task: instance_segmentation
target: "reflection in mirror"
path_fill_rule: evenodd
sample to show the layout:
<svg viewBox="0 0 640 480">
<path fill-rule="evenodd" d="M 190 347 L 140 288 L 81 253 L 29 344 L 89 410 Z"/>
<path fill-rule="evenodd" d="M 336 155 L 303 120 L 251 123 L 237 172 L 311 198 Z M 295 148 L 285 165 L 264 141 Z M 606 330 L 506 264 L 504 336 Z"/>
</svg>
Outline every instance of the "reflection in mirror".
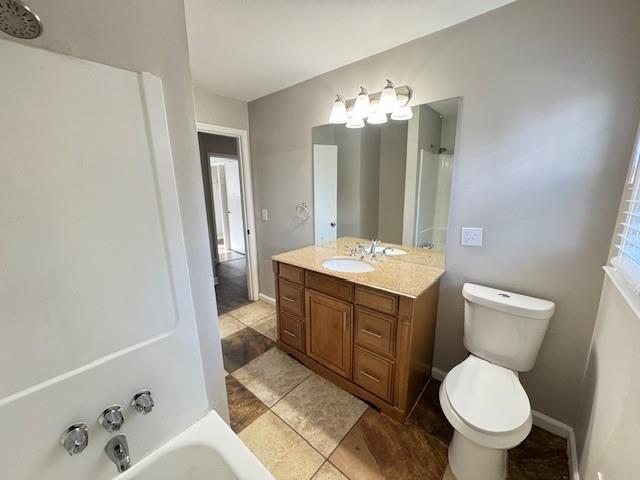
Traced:
<svg viewBox="0 0 640 480">
<path fill-rule="evenodd" d="M 343 125 L 328 124 L 312 128 L 314 188 L 314 227 L 316 244 L 325 244 L 347 237 L 349 241 L 379 239 L 383 246 L 405 246 L 405 251 L 415 251 L 412 247 L 443 253 L 446 242 L 455 142 L 457 131 L 459 98 L 454 98 L 412 107 L 413 116 L 410 120 L 400 121 L 389 120 L 381 125 L 365 124 L 364 128 L 347 128 Z M 387 254 L 395 253 L 388 249 Z"/>
</svg>

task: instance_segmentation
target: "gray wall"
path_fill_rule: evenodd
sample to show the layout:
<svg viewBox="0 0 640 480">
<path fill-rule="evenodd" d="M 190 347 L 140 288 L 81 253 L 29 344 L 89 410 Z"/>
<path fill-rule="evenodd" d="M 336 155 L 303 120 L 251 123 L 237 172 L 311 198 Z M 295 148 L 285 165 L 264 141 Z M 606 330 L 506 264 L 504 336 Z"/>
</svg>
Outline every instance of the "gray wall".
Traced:
<svg viewBox="0 0 640 480">
<path fill-rule="evenodd" d="M 356 130 L 334 127 L 335 139 L 338 146 L 337 201 L 337 236 L 352 236 L 359 237 L 361 228 L 360 191 L 361 186 L 360 167 L 362 140 L 362 130 Z"/>
<path fill-rule="evenodd" d="M 402 238 L 405 179 L 407 144 L 407 121 L 401 122 L 390 122 L 382 126 L 380 130 L 380 171 L 378 209 L 378 238 L 386 242 L 401 244 Z"/>
<path fill-rule="evenodd" d="M 195 108 L 197 121 L 218 126 L 223 126 L 246 130 L 249 128 L 248 115 L 248 108 L 246 102 L 225 97 L 205 91 L 197 87 L 193 87 L 193 100 Z"/>
<path fill-rule="evenodd" d="M 155 74 L 162 79 L 169 131 L 191 279 L 191 285 L 210 404 L 223 415 L 227 417 L 227 408 L 221 351 L 214 298 L 212 294 L 214 290 L 200 164 L 198 157 L 183 2 L 179 0 L 156 1 L 152 0 L 116 0 L 108 2 L 97 0 L 66 0 L 62 3 L 43 0 L 33 0 L 28 2 L 40 16 L 45 24 L 43 37 L 23 43 L 121 68 Z"/>
<path fill-rule="evenodd" d="M 270 258 L 273 254 L 313 243 L 313 220 L 299 221 L 295 219 L 295 204 L 312 199 L 311 127 L 326 123 L 335 92 L 350 93 L 362 84 L 374 91 L 387 77 L 414 89 L 413 105 L 461 95 L 460 126 L 453 183 L 446 274 L 442 279 L 434 365 L 446 371 L 466 356 L 462 341 L 463 323 L 462 282 L 469 281 L 501 287 L 553 300 L 558 304 L 535 369 L 521 377 L 536 410 L 573 425 L 578 388 L 590 341 L 609 243 L 640 109 L 640 66 L 638 58 L 640 3 L 635 0 L 521 0 L 464 23 L 322 75 L 248 104 L 257 210 L 268 207 L 271 219 L 258 225 L 260 284 L 262 293 L 274 295 Z M 457 242 L 461 225 L 485 227 L 484 248 L 462 248 Z"/>
<path fill-rule="evenodd" d="M 366 239 L 373 239 L 378 237 L 378 214 L 380 171 L 380 129 L 376 126 L 367 126 L 367 128 L 361 129 L 362 134 L 361 139 L 360 172 L 360 201 L 359 205 L 360 211 L 360 231 L 358 237 Z"/>
</svg>

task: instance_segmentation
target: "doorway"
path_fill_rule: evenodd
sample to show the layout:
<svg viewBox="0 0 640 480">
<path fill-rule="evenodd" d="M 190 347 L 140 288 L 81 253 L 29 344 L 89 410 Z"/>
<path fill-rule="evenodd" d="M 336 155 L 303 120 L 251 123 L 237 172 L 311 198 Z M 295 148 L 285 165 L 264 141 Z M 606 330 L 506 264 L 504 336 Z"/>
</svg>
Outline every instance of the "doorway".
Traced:
<svg viewBox="0 0 640 480">
<path fill-rule="evenodd" d="M 203 183 L 215 284 L 216 301 L 219 314 L 223 314 L 258 298 L 257 273 L 255 266 L 255 242 L 252 197 L 250 189 L 250 166 L 248 160 L 248 145 L 242 146 L 246 139 L 246 132 L 227 129 L 198 123 L 198 138 L 203 176 Z"/>
</svg>

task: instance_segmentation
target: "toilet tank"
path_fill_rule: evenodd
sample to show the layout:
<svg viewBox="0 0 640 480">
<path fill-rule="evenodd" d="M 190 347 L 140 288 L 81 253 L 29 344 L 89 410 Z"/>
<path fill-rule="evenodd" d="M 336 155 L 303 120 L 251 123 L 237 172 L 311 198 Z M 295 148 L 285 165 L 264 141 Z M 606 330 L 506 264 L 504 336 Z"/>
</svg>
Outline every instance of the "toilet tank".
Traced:
<svg viewBox="0 0 640 480">
<path fill-rule="evenodd" d="M 492 363 L 517 371 L 530 371 L 534 365 L 551 317 L 554 312 L 555 306 L 553 302 L 474 284 L 466 283 L 463 287 L 463 295 L 465 302 L 464 337 L 464 345 L 469 352 Z"/>
</svg>

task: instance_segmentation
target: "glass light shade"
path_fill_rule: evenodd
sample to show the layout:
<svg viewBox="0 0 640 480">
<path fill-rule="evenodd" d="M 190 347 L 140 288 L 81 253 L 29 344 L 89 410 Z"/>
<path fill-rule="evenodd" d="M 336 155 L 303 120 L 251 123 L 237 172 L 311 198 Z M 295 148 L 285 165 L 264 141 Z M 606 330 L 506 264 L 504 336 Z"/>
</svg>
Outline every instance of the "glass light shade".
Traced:
<svg viewBox="0 0 640 480">
<path fill-rule="evenodd" d="M 347 122 L 347 111 L 344 99 L 339 95 L 338 95 L 333 105 L 330 116 L 329 122 L 333 124 L 343 124 Z"/>
<path fill-rule="evenodd" d="M 347 128 L 352 128 L 354 129 L 359 128 L 363 128 L 365 124 L 364 123 L 363 119 L 359 116 L 352 114 L 348 116 L 348 117 L 346 125 Z"/>
<path fill-rule="evenodd" d="M 411 107 L 407 106 L 402 106 L 393 111 L 391 118 L 394 120 L 408 120 L 412 118 L 413 116 Z"/>
<path fill-rule="evenodd" d="M 387 84 L 382 91 L 379 102 L 380 107 L 384 113 L 391 113 L 395 111 L 397 107 L 397 98 L 394 85 L 390 80 L 387 80 Z"/>
<path fill-rule="evenodd" d="M 360 87 L 360 92 L 357 96 L 355 102 L 353 110 L 354 114 L 358 116 L 362 119 L 368 116 L 370 111 L 370 101 L 369 96 L 367 91 L 364 87 Z"/>
<path fill-rule="evenodd" d="M 372 109 L 367 119 L 367 124 L 383 124 L 387 122 L 387 116 L 385 112 L 383 112 L 376 104 Z"/>
</svg>

